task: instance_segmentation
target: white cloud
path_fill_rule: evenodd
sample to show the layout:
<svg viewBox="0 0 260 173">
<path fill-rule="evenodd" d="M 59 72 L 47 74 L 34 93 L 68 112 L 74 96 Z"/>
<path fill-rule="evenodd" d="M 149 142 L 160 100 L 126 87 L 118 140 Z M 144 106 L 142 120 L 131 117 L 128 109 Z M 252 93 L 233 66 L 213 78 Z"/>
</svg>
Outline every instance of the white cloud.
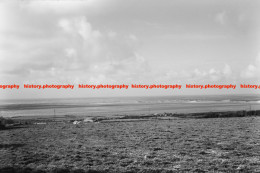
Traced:
<svg viewBox="0 0 260 173">
<path fill-rule="evenodd" d="M 207 71 L 204 70 L 204 71 L 197 69 L 194 70 L 192 75 L 194 79 L 207 81 L 216 82 L 222 81 L 231 77 L 232 73 L 232 71 L 231 67 L 227 64 L 226 63 L 223 69 L 219 69 L 211 68 Z"/>
<path fill-rule="evenodd" d="M 227 20 L 227 15 L 225 11 L 219 13 L 217 13 L 215 17 L 215 21 L 218 23 L 222 25 L 226 24 Z"/>
<path fill-rule="evenodd" d="M 171 71 L 165 73 L 164 77 L 160 77 L 163 75 L 161 74 L 159 75 L 160 81 L 181 81 L 182 83 L 189 82 L 193 82 L 203 84 L 201 83 L 210 82 L 224 82 L 228 81 L 233 80 L 234 75 L 233 74 L 232 69 L 228 64 L 224 64 L 226 65 L 222 68 L 217 68 L 219 69 L 213 68 L 207 69 L 198 68 L 187 70 L 178 71 L 170 70 Z"/>
<path fill-rule="evenodd" d="M 255 61 L 254 65 L 250 64 L 248 65 L 246 69 L 241 72 L 241 77 L 247 79 L 253 78 L 260 79 L 260 54 L 258 54 L 258 56 L 255 60 Z"/>
<path fill-rule="evenodd" d="M 51 81 L 56 80 L 56 82 L 69 81 L 94 81 L 93 79 L 100 81 L 124 81 L 124 79 L 134 80 L 135 76 L 142 77 L 138 72 L 143 72 L 148 69 L 148 64 L 144 57 L 137 53 L 137 47 L 139 40 L 135 35 L 131 33 L 121 34 L 114 31 L 101 31 L 90 23 L 85 16 L 52 14 L 51 19 L 45 10 L 44 14 L 31 11 L 29 16 L 28 11 L 39 8 L 30 5 L 40 5 L 29 0 L 27 5 L 23 4 L 21 9 L 17 4 L 5 4 L 4 9 L 9 10 L 8 15 L 9 22 L 1 29 L 0 38 L 4 38 L 5 42 L 0 42 L 0 54 L 1 74 L 6 79 L 12 77 L 13 80 L 42 81 Z M 48 4 L 41 8 L 49 8 Z M 53 3 L 49 7 L 54 9 Z M 4 21 L 0 21 L 1 25 Z M 39 17 L 43 20 L 38 20 Z"/>
<path fill-rule="evenodd" d="M 194 71 L 195 76 L 199 76 L 203 77 L 207 75 L 208 74 L 204 71 L 202 72 L 196 68 Z"/>
<path fill-rule="evenodd" d="M 230 77 L 232 75 L 232 71 L 231 67 L 227 64 L 225 64 L 225 66 L 223 70 L 223 75 L 225 75 L 225 77 Z"/>
<path fill-rule="evenodd" d="M 218 32 L 212 24 L 212 18 L 206 18 L 206 13 L 202 11 L 197 17 L 197 10 L 187 13 L 182 9 L 179 16 L 174 14 L 174 21 L 166 11 L 159 14 L 149 13 L 143 16 L 145 10 L 151 10 L 150 2 L 144 9 L 139 8 L 134 12 L 128 8 L 128 4 L 118 1 L 107 10 L 100 10 L 108 1 L 101 0 L 71 1 L 63 0 L 33 1 L 27 0 L 16 3 L 0 3 L 0 72 L 1 78 L 16 80 L 38 81 L 99 82 L 161 81 L 167 82 L 178 81 L 213 82 L 228 81 L 236 75 L 228 64 L 221 67 L 217 63 L 221 62 L 232 63 L 230 58 L 241 51 L 222 47 L 228 44 L 240 47 L 240 41 L 234 42 L 232 35 L 230 37 L 230 30 Z M 215 18 L 215 22 L 223 26 L 234 18 L 228 9 L 223 11 L 217 14 L 212 12 Z M 257 62 L 248 66 L 241 75 L 245 78 L 255 78 L 259 73 L 259 66 Z M 175 60 L 179 62 L 192 62 L 196 68 L 192 68 L 188 65 L 181 65 L 177 67 Z M 213 57 L 206 60 L 211 66 L 200 67 L 205 59 L 200 57 L 210 56 L 211 53 Z M 166 3 L 162 5 L 158 0 L 158 8 L 172 10 Z M 241 16 L 235 19 L 242 22 L 247 20 L 251 15 Z M 150 60 L 154 67 L 150 68 L 146 58 Z M 165 40 L 158 39 L 163 32 Z M 131 2 L 132 7 L 139 4 Z M 148 21 L 153 24 L 141 24 Z M 179 56 L 185 57 L 177 60 Z M 146 57 L 141 56 L 141 51 Z M 237 63 L 241 62 L 240 56 Z M 222 57 L 217 60 L 217 56 Z M 161 59 L 160 63 L 156 59 Z M 238 66 L 234 65 L 234 70 Z M 196 25 L 199 21 L 200 25 Z"/>
<path fill-rule="evenodd" d="M 208 74 L 211 81 L 215 82 L 220 80 L 222 76 L 221 77 L 221 72 L 217 70 L 216 71 L 213 67 L 212 69 L 210 69 Z"/>
</svg>

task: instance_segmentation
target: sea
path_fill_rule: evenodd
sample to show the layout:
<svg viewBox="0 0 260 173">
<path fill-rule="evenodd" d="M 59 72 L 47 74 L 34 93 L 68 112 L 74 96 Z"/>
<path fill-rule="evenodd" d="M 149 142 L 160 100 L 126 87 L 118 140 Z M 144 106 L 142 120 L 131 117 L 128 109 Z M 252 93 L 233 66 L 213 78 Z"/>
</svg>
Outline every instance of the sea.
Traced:
<svg viewBox="0 0 260 173">
<path fill-rule="evenodd" d="M 161 113 L 189 113 L 212 112 L 225 111 L 248 110 L 260 110 L 260 95 L 217 95 L 195 96 L 189 95 L 191 96 L 173 96 L 129 97 L 111 97 L 79 98 L 39 99 L 22 99 L 12 100 L 10 99 L 0 100 L 0 116 L 5 117 L 39 116 L 84 116 L 88 117 L 105 116 L 132 115 L 143 115 Z"/>
</svg>

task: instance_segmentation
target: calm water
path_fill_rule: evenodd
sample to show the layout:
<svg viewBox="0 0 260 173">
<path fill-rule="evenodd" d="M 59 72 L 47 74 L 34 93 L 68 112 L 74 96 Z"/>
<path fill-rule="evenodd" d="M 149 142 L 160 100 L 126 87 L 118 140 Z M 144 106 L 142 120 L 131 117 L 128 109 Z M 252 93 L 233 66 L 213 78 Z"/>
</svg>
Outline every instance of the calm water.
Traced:
<svg viewBox="0 0 260 173">
<path fill-rule="evenodd" d="M 134 114 L 138 114 L 161 113 L 165 112 L 180 113 L 201 112 L 214 111 L 241 110 L 260 109 L 260 95 L 233 95 L 231 96 L 181 96 L 147 97 L 132 97 L 94 98 L 86 98 L 64 99 L 44 99 L 22 100 L 0 100 L 0 116 L 8 117 L 17 116 L 38 116 L 69 115 L 94 116 L 104 116 Z"/>
</svg>

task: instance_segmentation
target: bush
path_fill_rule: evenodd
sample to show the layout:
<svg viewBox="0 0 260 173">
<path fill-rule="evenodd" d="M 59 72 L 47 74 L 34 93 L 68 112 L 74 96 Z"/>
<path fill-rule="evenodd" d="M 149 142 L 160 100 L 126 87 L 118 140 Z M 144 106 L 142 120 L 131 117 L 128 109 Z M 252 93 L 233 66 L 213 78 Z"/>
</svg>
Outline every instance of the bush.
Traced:
<svg viewBox="0 0 260 173">
<path fill-rule="evenodd" d="M 1 117 L 0 118 L 0 129 L 2 129 L 6 128 L 6 125 L 10 124 L 14 124 L 15 122 L 15 121 L 9 118 L 9 119 Z"/>
<path fill-rule="evenodd" d="M 2 117 L 0 117 L 0 129 L 4 129 L 6 124 L 5 119 Z"/>
</svg>

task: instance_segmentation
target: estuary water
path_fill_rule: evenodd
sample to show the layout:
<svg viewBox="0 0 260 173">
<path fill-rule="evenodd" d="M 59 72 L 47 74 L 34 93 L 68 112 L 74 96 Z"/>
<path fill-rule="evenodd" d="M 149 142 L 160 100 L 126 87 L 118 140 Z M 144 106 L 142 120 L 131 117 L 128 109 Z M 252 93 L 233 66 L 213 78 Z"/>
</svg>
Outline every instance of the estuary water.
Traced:
<svg viewBox="0 0 260 173">
<path fill-rule="evenodd" d="M 253 110 L 260 109 L 260 95 L 230 95 L 228 96 L 212 95 L 210 96 L 169 96 L 147 97 L 120 97 L 98 98 L 80 98 L 58 99 L 37 99 L 15 100 L 0 100 L 0 116 L 6 117 L 27 116 L 68 116 L 72 115 L 87 116 L 103 116 L 124 115 L 149 114 L 169 112 L 174 113 L 188 113 L 216 111 L 248 110 Z"/>
</svg>

